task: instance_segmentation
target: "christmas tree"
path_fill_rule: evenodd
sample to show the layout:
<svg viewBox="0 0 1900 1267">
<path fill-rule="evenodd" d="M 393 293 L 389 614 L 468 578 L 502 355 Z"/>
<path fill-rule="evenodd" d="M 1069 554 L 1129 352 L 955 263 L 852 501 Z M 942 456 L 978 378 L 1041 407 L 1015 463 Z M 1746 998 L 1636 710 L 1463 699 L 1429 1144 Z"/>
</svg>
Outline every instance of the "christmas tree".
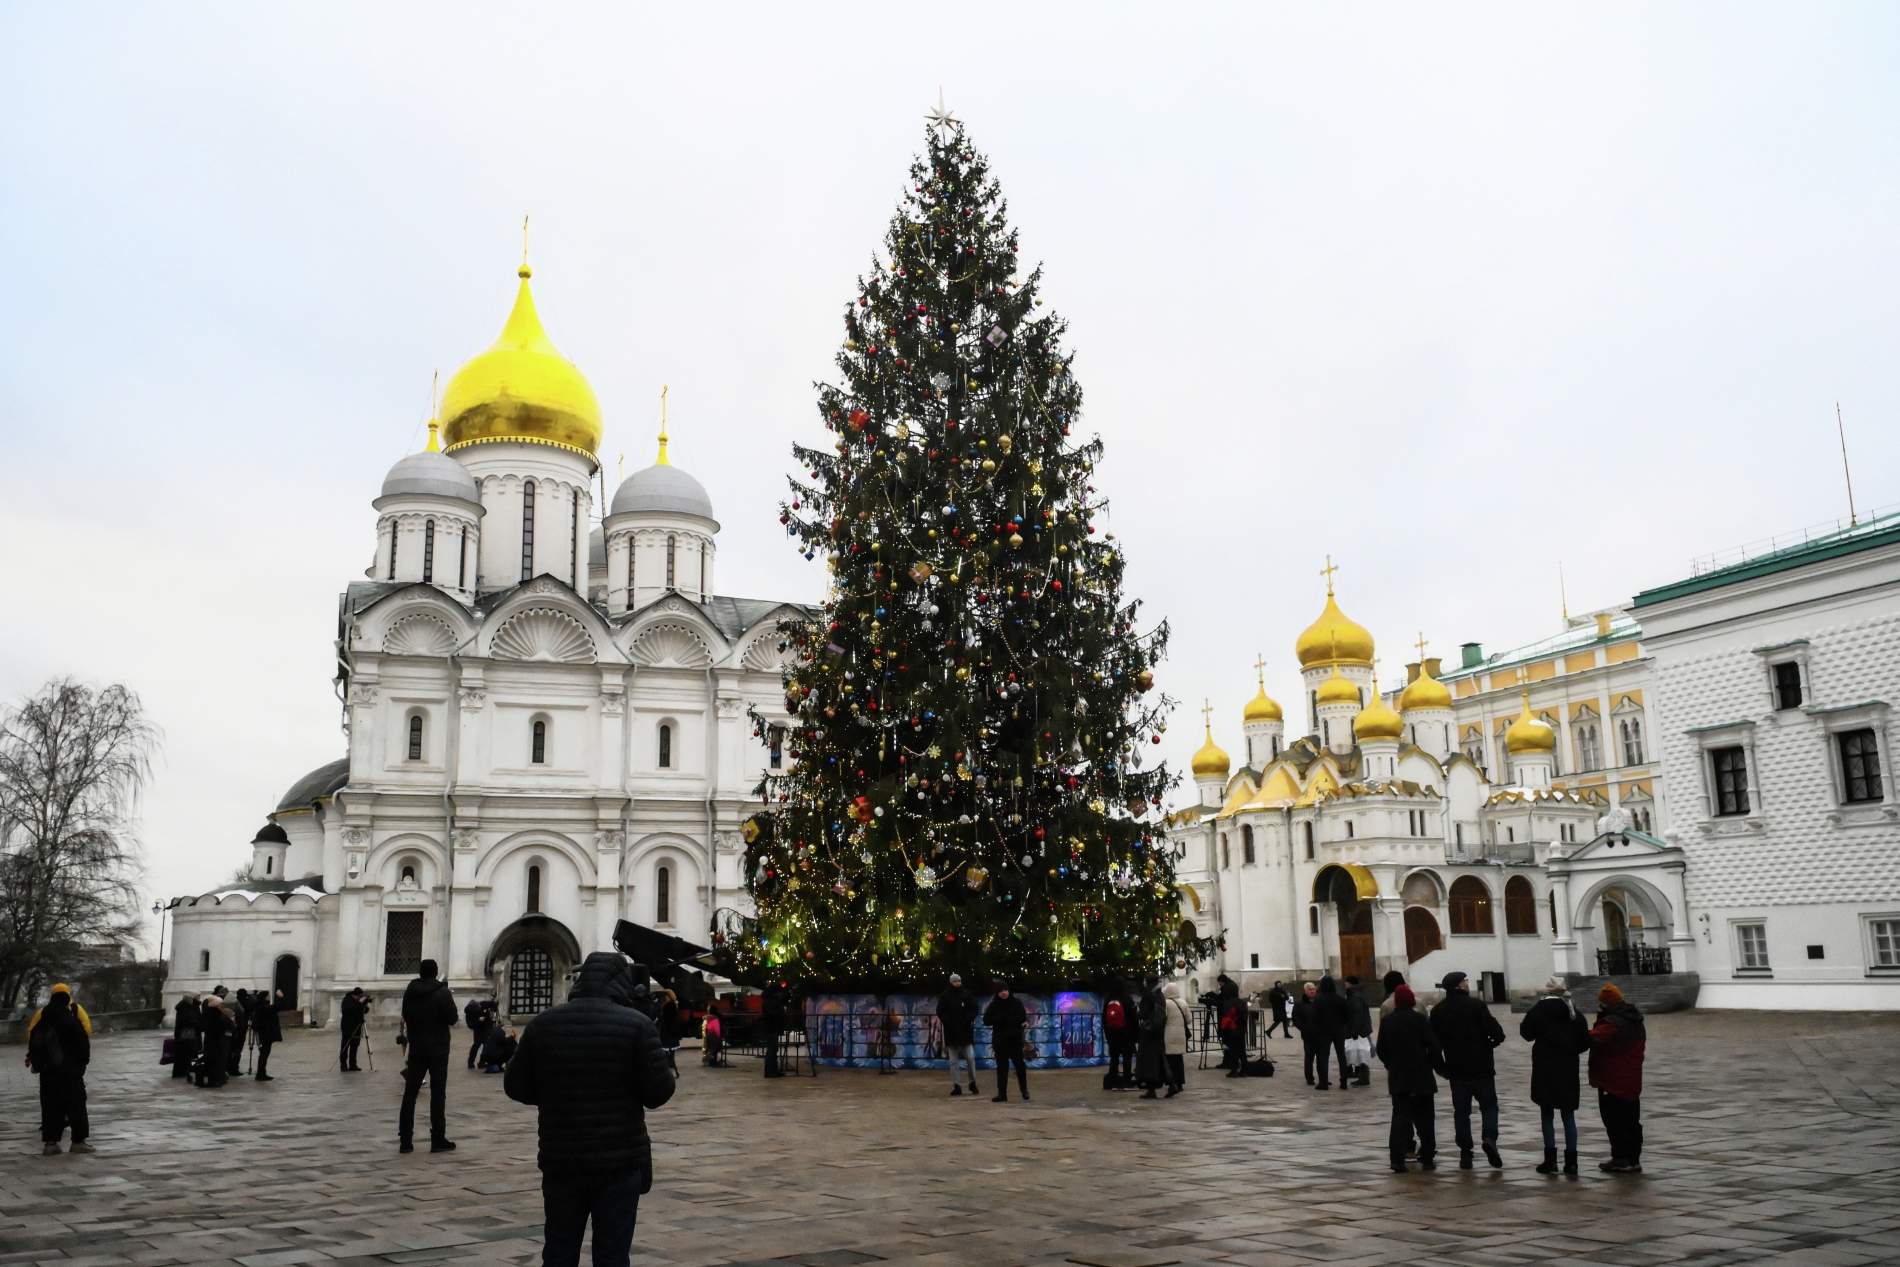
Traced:
<svg viewBox="0 0 1900 1267">
<path fill-rule="evenodd" d="M 878 987 L 964 976 L 1050 983 L 1144 970 L 1208 948 L 1182 939 L 1171 857 L 1155 836 L 1159 805 L 1172 780 L 1161 764 L 1144 766 L 1143 746 L 1157 742 L 1170 701 L 1150 692 L 1167 627 L 1137 632 L 1137 603 L 1122 600 L 1122 550 L 1094 521 L 1103 505 L 1090 482 L 1100 439 L 1072 440 L 1082 403 L 1059 318 L 1039 311 L 1040 268 L 1019 278 L 1018 244 L 996 181 L 955 120 L 936 121 L 872 270 L 846 311 L 839 385 L 819 384 L 820 414 L 837 439 L 831 451 L 794 446 L 809 481 L 794 479 L 780 518 L 808 558 L 825 557 L 835 581 L 819 619 L 783 625 L 791 770 L 761 784 L 766 809 L 749 823 L 746 876 L 758 913 L 725 947 L 739 967 L 811 984 Z M 785 719 L 754 715 L 759 735 Z"/>
</svg>

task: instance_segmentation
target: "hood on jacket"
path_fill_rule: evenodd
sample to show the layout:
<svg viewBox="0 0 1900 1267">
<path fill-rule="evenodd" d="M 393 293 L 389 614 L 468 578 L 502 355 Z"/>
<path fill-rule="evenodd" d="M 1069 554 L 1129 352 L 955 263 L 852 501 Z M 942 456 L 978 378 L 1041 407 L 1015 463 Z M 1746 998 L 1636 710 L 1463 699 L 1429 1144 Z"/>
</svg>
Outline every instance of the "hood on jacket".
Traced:
<svg viewBox="0 0 1900 1267">
<path fill-rule="evenodd" d="M 1322 995 L 1337 994 L 1336 982 L 1329 976 L 1323 976 L 1318 983 L 1318 992 Z"/>
<path fill-rule="evenodd" d="M 1601 1009 L 1598 1016 L 1599 1021 L 1607 1019 L 1614 1025 L 1625 1040 L 1646 1041 L 1646 1029 L 1643 1015 L 1634 1005 L 1623 1002 Z"/>
<path fill-rule="evenodd" d="M 1162 987 L 1162 994 L 1165 999 L 1177 1000 L 1183 997 L 1180 983 L 1173 981 L 1169 981 Z"/>
<path fill-rule="evenodd" d="M 590 954 L 582 965 L 577 981 L 569 997 L 603 997 L 623 1006 L 631 1006 L 632 980 L 631 966 L 619 952 L 603 951 Z"/>
</svg>

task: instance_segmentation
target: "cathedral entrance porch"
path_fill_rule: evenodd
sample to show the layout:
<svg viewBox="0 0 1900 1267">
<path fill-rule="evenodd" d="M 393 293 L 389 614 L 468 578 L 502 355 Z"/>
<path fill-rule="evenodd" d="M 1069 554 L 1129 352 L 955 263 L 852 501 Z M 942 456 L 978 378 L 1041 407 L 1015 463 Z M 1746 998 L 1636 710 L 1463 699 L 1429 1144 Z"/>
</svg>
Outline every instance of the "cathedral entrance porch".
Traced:
<svg viewBox="0 0 1900 1267">
<path fill-rule="evenodd" d="M 502 929 L 485 958 L 484 969 L 493 996 L 502 1006 L 503 1015 L 510 1020 L 523 1020 L 566 999 L 570 975 L 582 960 L 578 940 L 565 925 L 545 915 L 531 913 Z"/>
</svg>

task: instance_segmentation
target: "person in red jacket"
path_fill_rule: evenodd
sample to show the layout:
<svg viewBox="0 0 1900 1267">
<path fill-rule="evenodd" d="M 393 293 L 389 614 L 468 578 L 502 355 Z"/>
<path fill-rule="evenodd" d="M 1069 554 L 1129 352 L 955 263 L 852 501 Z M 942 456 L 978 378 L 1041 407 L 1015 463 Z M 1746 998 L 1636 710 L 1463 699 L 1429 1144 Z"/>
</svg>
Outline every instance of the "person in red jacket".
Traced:
<svg viewBox="0 0 1900 1267">
<path fill-rule="evenodd" d="M 1640 1103 L 1646 1036 L 1643 1018 L 1637 1008 L 1625 1001 L 1617 985 L 1608 982 L 1598 991 L 1599 1011 L 1589 1035 L 1588 1083 L 1598 1091 L 1599 1110 L 1611 1148 L 1611 1158 L 1598 1166 L 1603 1172 L 1640 1174 L 1643 1133 L 1640 1118 Z"/>
</svg>

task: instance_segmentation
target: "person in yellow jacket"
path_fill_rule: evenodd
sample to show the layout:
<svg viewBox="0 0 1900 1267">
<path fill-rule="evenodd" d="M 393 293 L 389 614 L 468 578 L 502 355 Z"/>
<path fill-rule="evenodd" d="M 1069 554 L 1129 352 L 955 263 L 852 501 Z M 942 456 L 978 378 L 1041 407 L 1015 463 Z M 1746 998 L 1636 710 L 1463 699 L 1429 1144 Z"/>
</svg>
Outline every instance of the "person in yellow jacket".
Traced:
<svg viewBox="0 0 1900 1267">
<path fill-rule="evenodd" d="M 89 1129 L 84 1078 L 90 1055 L 90 1020 L 72 998 L 70 987 L 62 983 L 53 987 L 46 1006 L 35 1012 L 28 1025 L 28 1061 L 39 1080 L 43 1150 L 48 1156 L 60 1153 L 59 1140 L 69 1126 L 72 1134 L 71 1152 L 89 1153 L 95 1150 L 87 1140 Z"/>
</svg>

